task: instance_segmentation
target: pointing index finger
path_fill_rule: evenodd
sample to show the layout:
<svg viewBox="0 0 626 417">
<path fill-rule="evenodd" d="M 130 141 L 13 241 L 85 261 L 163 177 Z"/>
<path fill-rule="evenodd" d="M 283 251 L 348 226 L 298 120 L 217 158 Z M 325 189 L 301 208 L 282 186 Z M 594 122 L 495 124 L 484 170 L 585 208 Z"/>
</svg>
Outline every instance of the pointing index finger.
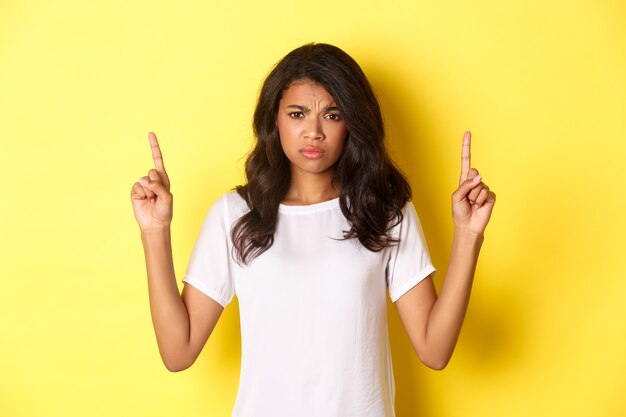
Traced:
<svg viewBox="0 0 626 417">
<path fill-rule="evenodd" d="M 149 132 L 149 139 L 152 151 L 152 154 L 156 170 L 161 173 L 165 173 L 165 169 L 161 152 L 156 136 L 153 132 Z"/>
<path fill-rule="evenodd" d="M 469 174 L 471 166 L 471 154 L 470 150 L 471 146 L 471 131 L 465 131 L 463 138 L 462 150 L 461 161 L 461 172 L 460 183 L 468 179 Z"/>
</svg>

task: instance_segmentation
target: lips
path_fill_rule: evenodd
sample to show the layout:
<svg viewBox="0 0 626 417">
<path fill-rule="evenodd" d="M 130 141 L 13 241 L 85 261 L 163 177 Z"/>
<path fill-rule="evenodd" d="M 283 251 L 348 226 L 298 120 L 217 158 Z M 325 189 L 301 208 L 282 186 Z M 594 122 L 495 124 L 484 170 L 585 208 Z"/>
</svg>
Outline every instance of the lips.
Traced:
<svg viewBox="0 0 626 417">
<path fill-rule="evenodd" d="M 312 159 L 317 159 L 322 157 L 324 153 L 324 150 L 318 147 L 310 146 L 308 146 L 301 149 L 300 148 L 300 153 L 307 158 Z"/>
</svg>

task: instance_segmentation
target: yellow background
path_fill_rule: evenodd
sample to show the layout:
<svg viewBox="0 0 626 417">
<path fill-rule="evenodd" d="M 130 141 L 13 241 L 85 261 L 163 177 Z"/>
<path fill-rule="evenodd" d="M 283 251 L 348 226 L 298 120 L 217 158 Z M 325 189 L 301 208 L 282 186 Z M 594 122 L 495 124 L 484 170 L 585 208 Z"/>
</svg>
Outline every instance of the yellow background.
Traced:
<svg viewBox="0 0 626 417">
<path fill-rule="evenodd" d="M 498 197 L 481 253 L 468 314 L 454 357 L 444 372 L 432 371 L 419 363 L 390 300 L 388 306 L 396 386 L 397 416 L 626 416 L 626 275 L 624 241 L 626 234 L 626 140 L 626 3 L 619 1 L 429 1 L 261 2 L 37 1 L 0 2 L 0 278 L 0 416 L 229 416 L 237 389 L 241 353 L 237 301 L 229 305 L 196 364 L 184 373 L 169 373 L 161 363 L 150 319 L 143 252 L 129 197 L 131 185 L 152 167 L 147 131 L 157 132 L 174 192 L 173 248 L 179 286 L 205 213 L 216 198 L 242 181 L 243 157 L 251 145 L 251 116 L 259 86 L 272 65 L 291 49 L 311 41 L 332 43 L 344 49 L 361 64 L 380 98 L 388 128 L 390 149 L 409 176 L 440 286 L 445 275 L 452 238 L 450 196 L 458 182 L 462 133 L 469 128 L 473 131 L 472 162 Z"/>
</svg>

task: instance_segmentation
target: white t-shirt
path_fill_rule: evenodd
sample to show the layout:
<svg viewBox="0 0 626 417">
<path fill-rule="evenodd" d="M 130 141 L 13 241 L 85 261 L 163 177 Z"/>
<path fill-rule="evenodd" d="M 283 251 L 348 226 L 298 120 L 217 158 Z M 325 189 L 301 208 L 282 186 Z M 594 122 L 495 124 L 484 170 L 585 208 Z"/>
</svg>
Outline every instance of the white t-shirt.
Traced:
<svg viewBox="0 0 626 417">
<path fill-rule="evenodd" d="M 232 417 L 394 417 L 394 381 L 387 328 L 386 289 L 393 302 L 434 271 L 418 217 L 411 201 L 403 207 L 404 219 L 392 232 L 402 240 L 399 244 L 377 252 L 368 251 L 357 239 L 339 240 L 350 227 L 339 206 L 339 198 L 307 206 L 280 205 L 273 246 L 244 267 L 234 262 L 230 230 L 235 221 L 248 211 L 246 202 L 233 190 L 219 198 L 209 210 L 196 242 L 183 282 L 192 285 L 225 307 L 236 293 L 239 301 L 242 347 L 240 382 Z"/>
</svg>

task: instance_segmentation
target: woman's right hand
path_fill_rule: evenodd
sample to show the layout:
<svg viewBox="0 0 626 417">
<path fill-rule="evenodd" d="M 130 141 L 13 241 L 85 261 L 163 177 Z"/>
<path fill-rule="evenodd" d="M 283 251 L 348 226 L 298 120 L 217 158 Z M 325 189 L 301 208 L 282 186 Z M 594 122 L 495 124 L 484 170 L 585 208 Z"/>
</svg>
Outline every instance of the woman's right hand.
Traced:
<svg viewBox="0 0 626 417">
<path fill-rule="evenodd" d="M 164 167 L 162 156 L 156 136 L 153 132 L 149 132 L 149 137 L 155 168 L 150 170 L 147 176 L 142 177 L 133 186 L 131 190 L 131 199 L 135 217 L 142 232 L 146 232 L 162 230 L 170 226 L 173 214 L 173 198 L 170 192 L 170 182 Z"/>
</svg>

